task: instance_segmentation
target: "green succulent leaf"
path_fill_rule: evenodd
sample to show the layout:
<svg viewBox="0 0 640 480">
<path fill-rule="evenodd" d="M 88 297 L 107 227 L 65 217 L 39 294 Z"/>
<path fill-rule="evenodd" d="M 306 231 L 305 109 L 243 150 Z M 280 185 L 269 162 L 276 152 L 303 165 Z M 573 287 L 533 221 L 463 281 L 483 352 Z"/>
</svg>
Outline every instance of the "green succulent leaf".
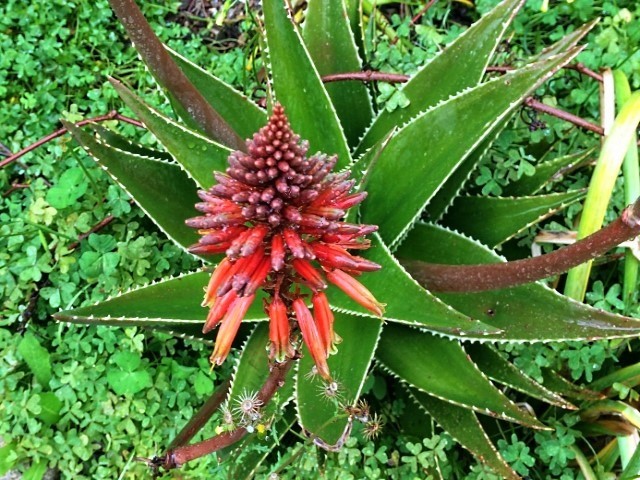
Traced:
<svg viewBox="0 0 640 480">
<path fill-rule="evenodd" d="M 410 395 L 417 405 L 428 412 L 442 428 L 454 438 L 461 445 L 468 450 L 477 458 L 495 471 L 501 478 L 515 480 L 521 478 L 508 465 L 496 449 L 473 411 L 452 404 L 441 400 L 417 390 L 410 389 Z"/>
<path fill-rule="evenodd" d="M 485 344 L 470 344 L 464 346 L 465 351 L 470 355 L 474 363 L 492 380 L 499 383 L 556 406 L 569 409 L 576 409 L 576 407 L 562 398 L 561 396 L 549 390 L 533 380 L 507 360 L 492 347 Z"/>
<path fill-rule="evenodd" d="M 542 368 L 541 371 L 542 379 L 542 383 L 547 388 L 567 398 L 570 398 L 579 401 L 586 401 L 590 402 L 606 398 L 604 395 L 597 391 L 585 387 L 579 386 L 571 382 L 554 370 L 547 368 Z"/>
<path fill-rule="evenodd" d="M 448 227 L 462 232 L 490 247 L 495 247 L 507 241 L 525 229 L 558 212 L 584 197 L 586 191 L 578 190 L 569 192 L 523 197 L 492 197 L 466 196 L 458 197 L 442 219 L 442 224 Z"/>
<path fill-rule="evenodd" d="M 265 322 L 257 325 L 241 349 L 242 353 L 239 358 L 233 373 L 233 382 L 227 400 L 227 406 L 233 411 L 239 408 L 243 398 L 250 397 L 258 392 L 265 383 L 270 373 L 268 354 L 269 338 L 269 324 Z M 265 422 L 274 415 L 278 416 L 281 411 L 293 396 L 295 380 L 295 375 L 293 367 L 288 373 L 284 385 L 279 389 L 272 401 L 260 408 L 260 413 Z M 237 418 L 238 414 L 233 416 Z"/>
<path fill-rule="evenodd" d="M 370 249 L 362 254 L 368 259 L 382 266 L 380 271 L 364 275 L 358 279 L 374 296 L 379 301 L 387 304 L 383 320 L 407 324 L 451 335 L 461 335 L 481 336 L 498 331 L 478 321 L 467 317 L 454 310 L 417 284 L 391 254 L 378 236 L 374 234 L 371 239 L 372 245 Z M 381 321 L 344 294 L 341 290 L 333 286 L 329 288 L 328 295 L 332 306 L 337 310 L 356 315 L 366 315 L 375 319 L 375 323 Z"/>
<path fill-rule="evenodd" d="M 364 46 L 364 32 L 362 10 L 360 0 L 345 0 L 345 5 L 351 31 L 358 49 L 359 58 L 364 60 L 366 58 L 366 54 Z"/>
<path fill-rule="evenodd" d="M 440 220 L 442 216 L 447 210 L 458 195 L 476 167 L 498 137 L 504 128 L 510 121 L 512 116 L 508 116 L 501 121 L 486 137 L 462 162 L 444 182 L 426 206 L 424 212 L 424 216 L 434 222 Z"/>
<path fill-rule="evenodd" d="M 609 374 L 594 381 L 589 386 L 590 389 L 596 391 L 602 391 L 608 389 L 613 386 L 614 383 L 618 383 L 623 384 L 628 387 L 633 388 L 639 384 L 640 384 L 640 363 L 636 363 L 626 367 L 618 369 Z M 610 392 L 615 394 L 615 391 Z"/>
<path fill-rule="evenodd" d="M 530 61 L 544 60 L 561 53 L 577 45 L 593 28 L 599 21 L 601 19 L 597 18 L 564 35 L 555 43 L 544 49 L 538 54 L 531 57 Z"/>
<path fill-rule="evenodd" d="M 171 98 L 181 105 L 180 110 L 189 113 L 194 123 L 198 124 L 201 130 L 214 139 L 237 149 L 243 148 L 243 141 L 229 125 L 206 101 L 201 94 L 191 83 L 184 73 L 173 60 L 162 43 L 155 34 L 139 8 L 134 1 L 113 1 L 111 6 L 121 23 L 124 27 L 142 59 L 159 84 L 171 93 Z"/>
<path fill-rule="evenodd" d="M 68 122 L 63 121 L 64 125 L 79 143 L 100 163 L 103 168 L 136 202 L 159 228 L 166 233 L 168 237 L 184 248 L 197 242 L 198 236 L 196 232 L 184 225 L 184 220 L 195 215 L 194 204 L 199 201 L 196 192 L 197 188 L 193 180 L 188 177 L 178 165 L 143 156 L 109 146 L 100 139 Z"/>
<path fill-rule="evenodd" d="M 197 326 L 200 338 L 211 338 L 212 334 L 205 336 L 200 332 L 208 311 L 200 306 L 203 296 L 203 290 L 206 286 L 211 275 L 207 272 L 201 271 L 172 278 L 127 292 L 94 305 L 61 312 L 54 315 L 55 320 L 76 323 L 121 326 L 140 326 L 150 328 L 173 329 L 185 324 Z M 266 316 L 262 308 L 262 299 L 257 297 L 245 317 L 246 320 L 255 321 L 266 320 Z"/>
<path fill-rule="evenodd" d="M 324 382 L 316 375 L 309 375 L 313 366 L 313 361 L 305 346 L 303 350 L 303 357 L 300 361 L 297 375 L 296 402 L 300 424 L 316 438 L 329 445 L 334 445 L 342 441 L 345 430 L 350 423 L 348 416 L 339 405 L 354 405 L 357 401 L 379 340 L 382 324 L 375 320 L 338 313 L 335 316 L 334 330 L 342 339 L 336 354 L 329 357 L 328 364 L 337 387 L 337 396 L 331 396 L 333 385 Z"/>
<path fill-rule="evenodd" d="M 360 71 L 362 66 L 355 40 L 350 28 L 346 7 L 342 0 L 328 2 L 321 0 L 311 0 L 308 4 L 303 33 L 306 46 L 320 75 Z M 347 81 L 326 84 L 325 87 L 334 105 L 347 139 L 352 147 L 357 144 L 367 126 L 371 123 L 373 111 L 367 87 L 361 82 Z"/>
<path fill-rule="evenodd" d="M 508 196 L 522 196 L 533 195 L 549 184 L 562 178 L 562 174 L 566 169 L 573 168 L 581 163 L 594 153 L 595 148 L 558 157 L 540 164 L 535 167 L 535 172 L 530 176 L 524 175 L 519 179 L 510 183 L 503 188 L 503 195 Z"/>
<path fill-rule="evenodd" d="M 114 87 L 123 100 L 135 113 L 145 125 L 162 143 L 177 161 L 200 187 L 209 187 L 213 182 L 212 171 L 225 171 L 228 165 L 227 159 L 232 150 L 211 140 L 199 133 L 193 131 L 152 109 L 136 95 L 119 82 L 111 81 Z"/>
<path fill-rule="evenodd" d="M 242 138 L 251 138 L 253 134 L 266 124 L 268 118 L 266 112 L 249 99 L 246 95 L 236 90 L 231 86 L 179 54 L 168 47 L 165 47 L 180 68 L 206 100 L 227 122 Z M 188 117 L 180 117 L 186 121 Z"/>
<path fill-rule="evenodd" d="M 606 338 L 623 338 L 637 336 L 640 332 L 640 321 L 600 310 L 570 299 L 539 283 L 534 283 L 516 287 L 492 291 L 459 294 L 437 293 L 438 297 L 457 310 L 503 330 L 500 334 L 488 334 L 480 339 L 510 342 L 542 342 L 568 340 L 592 340 Z M 398 257 L 415 259 L 427 262 L 451 264 L 472 264 L 493 263 L 501 261 L 501 257 L 486 247 L 460 234 L 438 226 L 420 223 L 415 227 L 397 252 Z"/>
<path fill-rule="evenodd" d="M 382 239 L 393 247 L 400 240 L 428 202 L 439 189 L 443 183 L 460 164 L 518 105 L 521 100 L 549 77 L 559 68 L 577 55 L 581 49 L 577 48 L 556 57 L 523 68 L 464 92 L 419 115 L 397 133 L 382 152 L 367 183 L 369 199 L 361 208 L 363 222 L 379 225 Z M 389 215 L 389 205 L 403 206 Z M 451 131 L 451 124 L 458 125 L 454 135 Z"/>
<path fill-rule="evenodd" d="M 535 428 L 545 428 L 538 420 L 519 408 L 494 386 L 470 359 L 457 341 L 437 337 L 402 325 L 388 324 L 383 331 L 376 356 L 381 365 L 394 375 L 414 388 L 447 402 L 497 418 L 518 423 Z"/>
<path fill-rule="evenodd" d="M 321 152 L 331 155 L 338 154 L 338 167 L 343 167 L 351 163 L 349 149 L 336 112 L 328 94 L 301 38 L 282 2 L 278 0 L 265 0 L 263 4 L 267 42 L 274 90 L 277 100 L 284 106 L 293 129 L 301 138 L 309 141 L 310 153 Z"/>
<path fill-rule="evenodd" d="M 166 152 L 145 147 L 133 142 L 121 135 L 98 124 L 90 124 L 89 127 L 94 130 L 103 141 L 111 147 L 117 149 L 122 150 L 139 155 L 167 162 L 173 162 L 173 156 L 167 152 Z"/>
<path fill-rule="evenodd" d="M 462 91 L 479 83 L 491 58 L 503 35 L 515 15 L 524 2 L 520 0 L 505 0 L 472 26 L 452 43 L 439 55 L 429 62 L 402 87 L 401 92 L 409 101 L 408 106 L 389 112 L 383 109 L 365 135 L 357 149 L 357 153 L 362 153 L 381 139 L 394 127 L 400 126 L 425 110 Z"/>
</svg>

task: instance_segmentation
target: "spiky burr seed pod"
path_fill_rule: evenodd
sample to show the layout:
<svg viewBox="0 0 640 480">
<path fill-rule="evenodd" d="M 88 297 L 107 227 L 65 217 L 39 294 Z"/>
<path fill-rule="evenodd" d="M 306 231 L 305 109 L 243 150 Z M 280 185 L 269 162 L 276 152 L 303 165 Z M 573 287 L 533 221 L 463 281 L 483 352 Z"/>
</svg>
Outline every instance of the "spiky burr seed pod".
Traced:
<svg viewBox="0 0 640 480">
<path fill-rule="evenodd" d="M 352 224 L 342 221 L 348 209 L 362 202 L 366 196 L 365 192 L 350 193 L 355 185 L 348 172 L 338 174 L 332 173 L 338 157 L 319 153 L 307 158 L 308 143 L 293 133 L 282 106 L 276 103 L 268 123 L 247 142 L 247 153 L 236 151 L 230 154 L 227 173 L 214 172 L 217 185 L 198 193 L 203 202 L 195 205 L 204 215 L 186 220 L 187 225 L 197 229 L 202 236 L 199 243 L 189 248 L 195 254 L 226 254 L 213 273 L 206 291 L 203 305 L 211 308 L 202 331 L 206 333 L 221 324 L 211 361 L 220 365 L 227 356 L 242 319 L 252 303 L 259 287 L 269 294 L 265 309 L 270 318 L 271 359 L 280 362 L 295 355 L 291 334 L 299 329 L 321 376 L 331 379 L 326 357 L 334 351 L 340 337 L 333 330 L 333 317 L 324 290 L 328 286 L 325 277 L 357 302 L 377 315 L 383 315 L 383 305 L 352 275 L 379 270 L 379 265 L 350 253 L 348 249 L 367 249 L 370 243 L 363 237 L 377 230 L 376 226 Z M 299 287 L 305 286 L 312 291 L 313 315 Z"/>
</svg>

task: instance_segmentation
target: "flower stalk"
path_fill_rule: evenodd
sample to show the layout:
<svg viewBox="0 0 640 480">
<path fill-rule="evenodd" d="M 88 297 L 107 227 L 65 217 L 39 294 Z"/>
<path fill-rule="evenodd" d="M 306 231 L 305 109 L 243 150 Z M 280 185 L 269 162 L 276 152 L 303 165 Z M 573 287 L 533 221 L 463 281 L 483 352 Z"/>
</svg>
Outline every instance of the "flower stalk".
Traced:
<svg viewBox="0 0 640 480">
<path fill-rule="evenodd" d="M 413 260 L 401 260 L 402 264 L 417 281 L 433 292 L 477 292 L 511 287 L 539 280 L 565 272 L 571 268 L 600 256 L 618 245 L 639 235 L 640 231 L 640 198 L 624 210 L 621 216 L 606 227 L 587 237 L 571 245 L 559 249 L 551 253 L 531 258 L 502 263 L 471 265 L 450 265 L 434 264 Z"/>
</svg>

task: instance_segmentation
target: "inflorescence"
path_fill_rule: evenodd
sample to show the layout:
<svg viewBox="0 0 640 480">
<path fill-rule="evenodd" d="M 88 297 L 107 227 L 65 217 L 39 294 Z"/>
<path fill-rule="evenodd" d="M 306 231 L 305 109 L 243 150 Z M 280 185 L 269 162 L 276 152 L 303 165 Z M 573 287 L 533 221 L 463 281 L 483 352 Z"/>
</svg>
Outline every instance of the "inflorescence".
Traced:
<svg viewBox="0 0 640 480">
<path fill-rule="evenodd" d="M 363 237 L 377 230 L 376 226 L 343 222 L 348 209 L 365 200 L 366 192 L 351 193 L 355 185 L 348 172 L 332 173 L 338 157 L 319 153 L 307 158 L 308 143 L 293 133 L 282 106 L 276 103 L 268 123 L 247 142 L 247 152 L 234 151 L 228 158 L 229 166 L 226 173 L 213 172 L 217 183 L 208 190 L 198 192 L 202 202 L 195 205 L 204 215 L 186 220 L 186 225 L 197 229 L 202 236 L 199 243 L 189 248 L 192 253 L 203 255 L 224 253 L 225 257 L 217 266 L 207 287 L 203 304 L 210 309 L 203 329 L 205 333 L 220 325 L 211 361 L 220 365 L 228 354 L 240 324 L 261 288 L 266 292 L 265 309 L 270 318 L 270 357 L 279 362 L 295 356 L 293 334 L 299 329 L 321 377 L 331 379 L 326 359 L 340 339 L 333 329 L 334 317 L 324 290 L 332 282 L 358 303 L 378 316 L 383 315 L 383 306 L 354 276 L 378 270 L 381 266 L 347 251 L 368 249 L 370 242 Z M 314 314 L 307 305 L 310 296 Z"/>
</svg>

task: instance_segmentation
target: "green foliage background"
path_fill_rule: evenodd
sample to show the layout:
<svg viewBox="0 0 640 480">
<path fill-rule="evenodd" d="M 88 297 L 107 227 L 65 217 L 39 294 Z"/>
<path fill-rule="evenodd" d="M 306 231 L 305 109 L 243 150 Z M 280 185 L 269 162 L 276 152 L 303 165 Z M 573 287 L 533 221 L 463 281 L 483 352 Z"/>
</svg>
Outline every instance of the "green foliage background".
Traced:
<svg viewBox="0 0 640 480">
<path fill-rule="evenodd" d="M 0 380 L 0 436 L 6 446 L 0 448 L 0 474 L 11 467 L 37 476 L 44 466 L 59 469 L 63 478 L 141 478 L 147 467 L 132 461 L 134 456 L 150 457 L 160 452 L 229 371 L 231 362 L 210 373 L 207 359 L 210 346 L 164 334 L 125 329 L 56 324 L 49 317 L 56 310 L 94 303 L 118 292 L 196 267 L 196 261 L 165 239 L 116 185 L 66 135 L 22 158 L 20 162 L 0 170 L 0 193 L 8 192 L 13 184 L 27 185 L 0 198 Z M 0 141 L 14 152 L 59 128 L 59 118 L 75 121 L 104 114 L 114 109 L 127 114 L 106 78 L 111 75 L 130 83 L 143 97 L 169 114 L 169 106 L 129 44 L 105 0 L 86 2 L 78 0 L 10 0 L 0 5 Z M 578 59 L 594 70 L 604 66 L 620 68 L 628 74 L 634 89 L 640 88 L 640 7 L 633 1 L 557 1 L 543 14 L 538 1 L 529 1 L 515 23 L 514 43 L 500 53 L 500 62 L 517 62 L 563 36 L 567 31 L 599 15 L 603 18 L 588 38 L 589 47 Z M 283 478 L 295 478 L 296 471 L 317 472 L 321 464 L 328 478 L 415 478 L 438 466 L 446 478 L 494 478 L 438 430 L 428 439 L 399 436 L 392 426 L 375 442 L 365 441 L 359 431 L 337 455 L 317 453 L 305 443 L 292 444 L 282 457 L 292 463 L 281 470 Z M 497 1 L 480 0 L 475 11 L 465 10 L 455 3 L 438 2 L 415 28 L 409 24 L 410 16 L 390 15 L 390 23 L 401 39 L 396 43 L 380 32 L 368 35 L 369 63 L 373 69 L 412 73 Z M 259 66 L 250 55 L 257 40 L 251 19 L 240 23 L 240 42 L 248 48 L 225 49 L 206 32 L 215 26 L 210 18 L 197 33 L 174 21 L 180 2 L 149 2 L 138 2 L 160 38 L 171 47 L 230 83 L 261 96 L 255 85 Z M 486 194 L 500 195 L 507 182 L 527 174 L 552 145 L 559 154 L 597 143 L 597 139 L 559 121 L 545 118 L 546 127 L 532 132 L 520 117 L 501 136 L 472 183 Z M 511 427 L 497 443 L 501 452 L 520 474 L 569 479 L 577 476 L 569 449 L 580 435 L 571 428 L 577 419 L 567 414 L 556 420 L 556 432 L 535 433 Z M 574 344 L 507 348 L 518 366 L 538 379 L 544 366 L 565 367 L 574 381 L 590 381 L 594 372 L 615 366 L 616 346 L 606 342 L 590 345 Z M 598 85 L 574 72 L 563 73 L 538 92 L 544 101 L 590 119 L 598 119 Z M 414 414 L 415 406 L 395 396 L 381 374 L 373 372 L 364 391 L 389 419 Z M 623 311 L 616 268 L 606 270 L 587 297 L 592 304 L 617 312 Z M 181 470 L 186 478 L 199 478 L 224 473 L 213 455 Z M 376 91 L 381 108 L 401 108 L 404 100 L 394 87 L 382 83 Z M 116 218 L 108 227 L 86 237 L 75 250 L 69 246 L 109 214 Z M 577 204 L 550 227 L 568 227 L 579 211 Z M 583 174 L 566 177 L 564 185 L 585 186 L 588 180 Z M 623 207 L 621 195 L 614 199 L 611 218 Z M 137 140 L 152 146 L 156 140 L 148 133 Z M 136 127 L 126 126 L 125 133 L 139 137 Z M 203 435 L 213 434 L 215 418 Z"/>
</svg>

